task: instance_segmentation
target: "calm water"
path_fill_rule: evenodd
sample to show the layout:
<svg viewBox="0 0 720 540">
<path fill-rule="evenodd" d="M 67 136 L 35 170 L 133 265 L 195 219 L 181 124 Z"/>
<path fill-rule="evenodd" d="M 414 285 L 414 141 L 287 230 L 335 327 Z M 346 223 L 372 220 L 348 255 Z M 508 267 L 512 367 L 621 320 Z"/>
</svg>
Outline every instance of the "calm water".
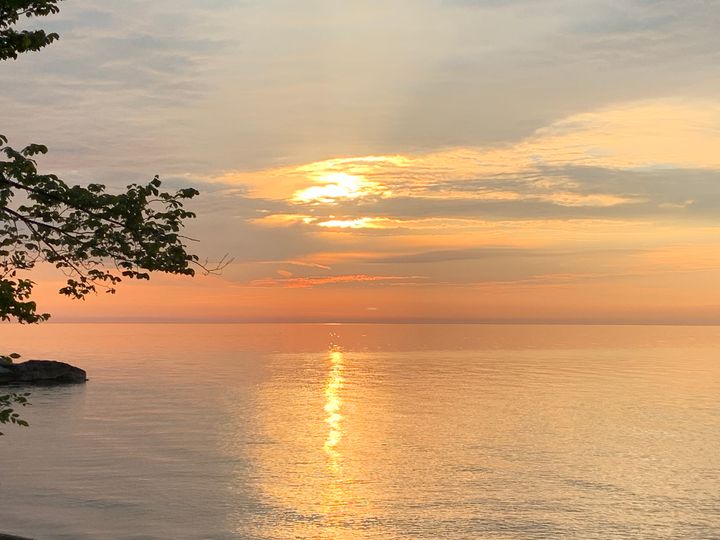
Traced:
<svg viewBox="0 0 720 540">
<path fill-rule="evenodd" d="M 88 385 L 33 390 L 33 406 L 24 411 L 31 428 L 8 428 L 0 443 L 0 531 L 51 539 L 361 539 L 720 538 L 720 328 L 653 327 L 368 325 L 47 325 L 36 327 L 0 326 L 3 352 L 19 351 L 26 357 L 62 359 L 88 369 Z"/>
</svg>

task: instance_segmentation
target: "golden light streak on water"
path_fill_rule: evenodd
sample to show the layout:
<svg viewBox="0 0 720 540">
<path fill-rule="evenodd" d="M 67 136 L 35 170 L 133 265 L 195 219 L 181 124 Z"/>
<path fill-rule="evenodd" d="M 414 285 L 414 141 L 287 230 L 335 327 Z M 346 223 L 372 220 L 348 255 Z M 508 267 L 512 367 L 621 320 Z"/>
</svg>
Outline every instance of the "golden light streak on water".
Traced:
<svg viewBox="0 0 720 540">
<path fill-rule="evenodd" d="M 325 419 L 328 429 L 323 448 L 326 458 L 327 477 L 322 496 L 322 513 L 325 519 L 327 537 L 336 540 L 344 540 L 352 538 L 342 525 L 352 513 L 350 509 L 350 494 L 348 490 L 351 484 L 344 474 L 342 466 L 343 454 L 341 450 L 341 444 L 345 433 L 344 418 L 342 413 L 343 401 L 342 391 L 345 385 L 345 379 L 343 375 L 345 364 L 345 360 L 342 350 L 334 345 L 330 347 L 329 356 L 330 366 L 324 390 L 325 398 L 324 411 L 326 415 Z"/>
<path fill-rule="evenodd" d="M 323 448 L 329 459 L 329 468 L 334 473 L 338 473 L 342 456 L 338 448 L 343 436 L 343 428 L 342 423 L 343 417 L 341 413 L 342 403 L 341 391 L 344 385 L 343 371 L 344 367 L 344 359 L 342 351 L 334 347 L 330 352 L 330 357 L 331 367 L 328 376 L 325 388 L 325 400 L 324 410 L 327 415 L 325 421 L 329 426 L 327 435 Z"/>
</svg>

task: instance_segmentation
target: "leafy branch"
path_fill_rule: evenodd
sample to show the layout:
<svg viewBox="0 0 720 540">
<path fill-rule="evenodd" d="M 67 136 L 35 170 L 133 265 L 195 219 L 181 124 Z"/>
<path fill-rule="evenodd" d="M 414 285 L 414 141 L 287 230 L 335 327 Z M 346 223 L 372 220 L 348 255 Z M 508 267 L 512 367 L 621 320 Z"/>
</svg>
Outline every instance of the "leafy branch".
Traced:
<svg viewBox="0 0 720 540">
<path fill-rule="evenodd" d="M 48 153 L 44 145 L 31 144 L 19 150 L 9 147 L 7 138 L 0 134 L 0 320 L 35 323 L 47 320 L 51 315 L 37 311 L 37 305 L 31 298 L 35 283 L 23 275 L 41 262 L 52 264 L 67 276 L 66 284 L 59 292 L 72 298 L 81 299 L 101 288 L 112 294 L 123 279 L 148 280 L 152 271 L 191 276 L 197 272 L 212 273 L 221 271 L 230 261 L 225 257 L 213 266 L 191 253 L 186 244 L 193 240 L 181 233 L 186 221 L 196 216 L 183 205 L 198 194 L 198 190 L 187 188 L 172 192 L 161 191 L 162 184 L 157 176 L 145 184 L 132 184 L 119 194 L 110 193 L 104 185 L 70 186 L 53 174 L 40 174 L 34 156 Z M 20 30 L 16 28 L 23 18 L 42 17 L 59 13 L 59 0 L 0 0 L 0 60 L 17 59 L 19 54 L 40 50 L 58 39 L 59 35 L 41 30 Z M 8 393 L 0 396 L 0 424 L 10 423 L 27 426 L 13 407 L 28 405 L 27 394 Z M 0 370 L 20 355 L 0 355 Z"/>
<path fill-rule="evenodd" d="M 38 51 L 59 38 L 58 33 L 47 33 L 43 30 L 17 30 L 11 27 L 18 23 L 21 17 L 34 17 L 51 15 L 59 12 L 58 4 L 60 0 L 1 0 L 0 5 L 0 60 L 17 59 L 18 54 L 33 51 Z"/>
</svg>

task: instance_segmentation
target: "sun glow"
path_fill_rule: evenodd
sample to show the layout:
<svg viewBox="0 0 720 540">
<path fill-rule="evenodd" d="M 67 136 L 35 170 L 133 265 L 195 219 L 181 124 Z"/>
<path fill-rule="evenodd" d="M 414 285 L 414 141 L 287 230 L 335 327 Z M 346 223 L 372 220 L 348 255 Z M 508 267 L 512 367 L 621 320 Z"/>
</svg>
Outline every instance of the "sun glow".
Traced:
<svg viewBox="0 0 720 540">
<path fill-rule="evenodd" d="M 350 219 L 346 220 L 330 219 L 330 220 L 317 223 L 317 225 L 321 227 L 332 228 L 357 229 L 379 229 L 384 228 L 384 221 L 390 221 L 377 218 L 363 217 L 364 218 Z"/>
<path fill-rule="evenodd" d="M 369 180 L 363 176 L 339 172 L 321 174 L 314 180 L 321 184 L 296 191 L 292 198 L 292 202 L 307 204 L 331 204 L 343 200 L 352 200 L 370 196 L 387 196 L 389 193 L 384 186 L 377 182 Z"/>
</svg>

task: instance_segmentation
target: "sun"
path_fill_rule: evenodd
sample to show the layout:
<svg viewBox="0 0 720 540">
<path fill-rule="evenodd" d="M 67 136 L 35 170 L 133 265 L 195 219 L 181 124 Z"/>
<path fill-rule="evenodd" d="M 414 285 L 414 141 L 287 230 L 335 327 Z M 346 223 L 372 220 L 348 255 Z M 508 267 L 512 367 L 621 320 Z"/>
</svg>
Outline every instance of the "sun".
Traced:
<svg viewBox="0 0 720 540">
<path fill-rule="evenodd" d="M 292 198 L 293 202 L 305 204 L 332 204 L 344 200 L 352 200 L 374 195 L 383 195 L 387 194 L 387 189 L 378 182 L 372 181 L 361 175 L 355 175 L 342 172 L 333 172 L 316 176 L 314 181 L 320 184 L 296 191 Z"/>
</svg>

